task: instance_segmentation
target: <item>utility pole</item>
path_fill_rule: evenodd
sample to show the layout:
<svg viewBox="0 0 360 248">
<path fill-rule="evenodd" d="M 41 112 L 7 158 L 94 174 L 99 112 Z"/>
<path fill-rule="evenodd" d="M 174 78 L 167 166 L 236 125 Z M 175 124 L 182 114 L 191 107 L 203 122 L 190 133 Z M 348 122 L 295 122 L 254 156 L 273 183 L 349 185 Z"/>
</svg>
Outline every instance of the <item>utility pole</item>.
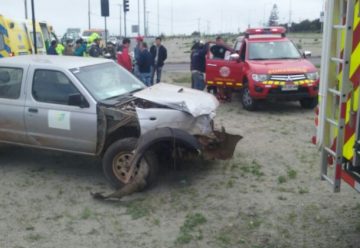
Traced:
<svg viewBox="0 0 360 248">
<path fill-rule="evenodd" d="M 144 13 L 144 36 L 146 37 L 147 36 L 147 32 L 146 28 L 147 30 L 146 25 L 146 0 L 143 0 L 143 5 L 144 11 L 143 9 Z"/>
<path fill-rule="evenodd" d="M 120 11 L 119 15 L 120 13 L 119 19 L 120 23 L 119 21 L 119 29 L 120 27 L 119 31 L 120 31 L 119 35 L 121 38 L 122 34 L 122 10 L 123 12 L 122 5 L 120 4 L 117 5 L 120 7 Z"/>
<path fill-rule="evenodd" d="M 160 17 L 159 4 L 159 0 L 157 0 L 157 32 L 159 37 L 160 35 L 160 19 L 159 21 Z"/>
<path fill-rule="evenodd" d="M 25 19 L 28 19 L 28 15 L 27 6 L 27 0 L 24 0 L 25 16 Z"/>
<path fill-rule="evenodd" d="M 149 33 L 149 20 L 148 22 L 149 18 L 150 11 L 146 11 L 146 18 L 147 16 L 146 21 L 146 35 L 149 35 L 150 31 Z"/>
<path fill-rule="evenodd" d="M 198 18 L 198 30 L 199 34 L 201 34 L 200 29 L 201 18 Z"/>
<path fill-rule="evenodd" d="M 288 32 L 290 32 L 291 25 L 292 19 L 291 21 L 292 17 L 292 0 L 289 0 L 289 17 L 288 28 Z"/>
<path fill-rule="evenodd" d="M 88 0 L 88 29 L 91 29 L 91 15 L 90 4 L 90 0 Z"/>
<path fill-rule="evenodd" d="M 138 4 L 137 2 L 138 6 L 137 5 L 138 8 L 138 36 L 140 36 L 140 0 L 138 0 Z"/>
<path fill-rule="evenodd" d="M 37 36 L 36 30 L 35 13 L 34 0 L 31 0 L 32 18 L 33 34 L 33 41 L 34 49 L 34 53 L 37 54 L 37 38 L 36 40 Z"/>
<path fill-rule="evenodd" d="M 171 0 L 171 35 L 173 35 L 174 34 L 173 29 L 173 20 L 174 22 L 173 17 L 173 0 Z"/>
</svg>

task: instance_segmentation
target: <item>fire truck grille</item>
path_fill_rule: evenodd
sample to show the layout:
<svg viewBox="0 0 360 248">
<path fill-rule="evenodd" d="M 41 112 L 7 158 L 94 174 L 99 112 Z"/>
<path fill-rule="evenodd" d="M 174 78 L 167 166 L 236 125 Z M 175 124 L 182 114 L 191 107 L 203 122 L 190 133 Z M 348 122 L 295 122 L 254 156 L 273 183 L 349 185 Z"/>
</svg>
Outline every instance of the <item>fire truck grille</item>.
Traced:
<svg viewBox="0 0 360 248">
<path fill-rule="evenodd" d="M 292 74 L 290 75 L 271 75 L 270 80 L 283 81 L 293 81 L 302 80 L 306 79 L 306 76 L 303 74 Z"/>
</svg>

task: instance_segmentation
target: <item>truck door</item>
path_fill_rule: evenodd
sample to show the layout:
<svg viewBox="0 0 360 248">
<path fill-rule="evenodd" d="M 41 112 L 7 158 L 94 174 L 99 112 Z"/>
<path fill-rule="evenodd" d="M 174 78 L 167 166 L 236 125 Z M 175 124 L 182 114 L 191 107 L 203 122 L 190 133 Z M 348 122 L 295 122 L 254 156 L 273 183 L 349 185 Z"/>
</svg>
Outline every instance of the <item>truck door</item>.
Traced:
<svg viewBox="0 0 360 248">
<path fill-rule="evenodd" d="M 70 73 L 71 72 L 62 71 L 55 69 L 46 69 L 33 67 L 30 74 L 32 82 L 29 83 L 28 91 L 25 108 L 25 122 L 29 140 L 32 145 L 39 146 L 47 148 L 92 154 L 96 153 L 97 137 L 97 122 L 96 105 L 90 101 L 91 99 L 87 93 Z M 76 95 L 82 97 L 87 104 L 83 105 L 73 105 L 68 97 Z"/>
<path fill-rule="evenodd" d="M 235 88 L 238 88 L 242 86 L 242 76 L 241 74 L 242 64 L 239 59 L 234 61 L 231 57 L 231 54 L 235 54 L 234 50 L 224 45 L 218 45 L 214 43 L 209 43 L 209 47 L 208 52 L 206 58 L 206 81 L 208 85 L 215 86 L 223 86 Z"/>
<path fill-rule="evenodd" d="M 24 112 L 25 97 L 21 90 L 23 84 L 25 84 L 25 80 L 27 72 L 27 67 L 15 67 L 4 65 L 0 65 L 0 142 L 20 143 L 22 144 L 26 143 L 26 137 L 23 112 Z"/>
</svg>

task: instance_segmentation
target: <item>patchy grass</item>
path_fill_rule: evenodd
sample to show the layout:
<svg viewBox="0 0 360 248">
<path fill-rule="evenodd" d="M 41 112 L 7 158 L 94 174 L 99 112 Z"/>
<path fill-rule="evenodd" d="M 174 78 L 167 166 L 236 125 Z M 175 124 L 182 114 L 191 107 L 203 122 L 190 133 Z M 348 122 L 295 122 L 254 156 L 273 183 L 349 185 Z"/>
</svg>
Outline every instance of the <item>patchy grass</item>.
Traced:
<svg viewBox="0 0 360 248">
<path fill-rule="evenodd" d="M 82 212 L 81 215 L 81 219 L 85 220 L 90 218 L 93 214 L 91 210 L 87 207 L 85 207 Z"/>
<path fill-rule="evenodd" d="M 173 80 L 174 83 L 191 83 L 191 74 L 189 73 L 181 76 L 174 77 Z"/>
<path fill-rule="evenodd" d="M 298 188 L 298 193 L 300 194 L 304 194 L 309 193 L 309 189 L 306 187 L 303 188 L 301 187 Z"/>
<path fill-rule="evenodd" d="M 287 175 L 289 179 L 295 179 L 297 176 L 297 171 L 293 169 L 289 168 L 287 172 Z"/>
<path fill-rule="evenodd" d="M 29 234 L 29 235 L 25 237 L 25 239 L 31 242 L 36 242 L 44 238 L 42 235 L 38 234 Z"/>
<path fill-rule="evenodd" d="M 203 238 L 202 231 L 197 227 L 207 222 L 207 219 L 200 213 L 196 213 L 194 214 L 188 214 L 185 219 L 184 223 L 180 228 L 180 232 L 175 242 L 175 243 L 180 244 L 186 244 L 190 243 L 193 239 L 201 240 Z"/>
<path fill-rule="evenodd" d="M 280 177 L 279 175 L 277 179 L 278 183 L 278 184 L 282 184 L 287 182 L 287 178 L 285 176 L 281 175 Z"/>
<path fill-rule="evenodd" d="M 245 165 L 240 167 L 241 173 L 242 171 L 241 176 L 243 176 L 244 178 L 245 174 L 250 174 L 259 178 L 265 175 L 261 170 L 262 166 L 259 164 L 258 164 L 256 160 L 253 160 L 251 164 L 249 165 Z"/>
<path fill-rule="evenodd" d="M 149 207 L 144 205 L 144 202 L 140 201 L 134 201 L 127 205 L 126 214 L 131 216 L 132 219 L 135 220 L 148 216 L 149 216 L 150 212 L 150 211 Z"/>
</svg>

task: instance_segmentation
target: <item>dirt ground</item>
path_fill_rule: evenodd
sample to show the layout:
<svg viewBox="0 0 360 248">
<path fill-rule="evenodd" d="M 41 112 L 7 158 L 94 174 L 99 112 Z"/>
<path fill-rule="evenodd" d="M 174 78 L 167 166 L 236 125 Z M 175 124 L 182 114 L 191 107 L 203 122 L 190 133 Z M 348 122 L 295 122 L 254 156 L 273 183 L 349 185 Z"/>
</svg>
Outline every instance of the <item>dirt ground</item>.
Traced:
<svg viewBox="0 0 360 248">
<path fill-rule="evenodd" d="M 238 100 L 239 96 L 235 93 L 233 102 L 220 105 L 216 119 L 217 126 L 225 126 L 229 132 L 245 136 L 237 146 L 234 158 L 229 161 L 193 161 L 162 166 L 174 169 L 163 169 L 156 186 L 144 192 L 138 193 L 116 202 L 102 202 L 91 199 L 89 191 L 111 191 L 103 176 L 99 159 L 2 145 L 0 149 L 0 247 L 37 247 L 237 247 L 359 247 L 360 237 L 360 210 L 359 195 L 344 183 L 340 194 L 332 193 L 328 184 L 319 180 L 319 154 L 309 140 L 314 132 L 313 111 L 302 110 L 297 103 L 267 103 L 258 112 L 248 112 L 242 109 Z M 174 77 L 165 73 L 164 80 L 174 82 Z M 176 76 L 186 78 L 186 73 Z"/>
</svg>

